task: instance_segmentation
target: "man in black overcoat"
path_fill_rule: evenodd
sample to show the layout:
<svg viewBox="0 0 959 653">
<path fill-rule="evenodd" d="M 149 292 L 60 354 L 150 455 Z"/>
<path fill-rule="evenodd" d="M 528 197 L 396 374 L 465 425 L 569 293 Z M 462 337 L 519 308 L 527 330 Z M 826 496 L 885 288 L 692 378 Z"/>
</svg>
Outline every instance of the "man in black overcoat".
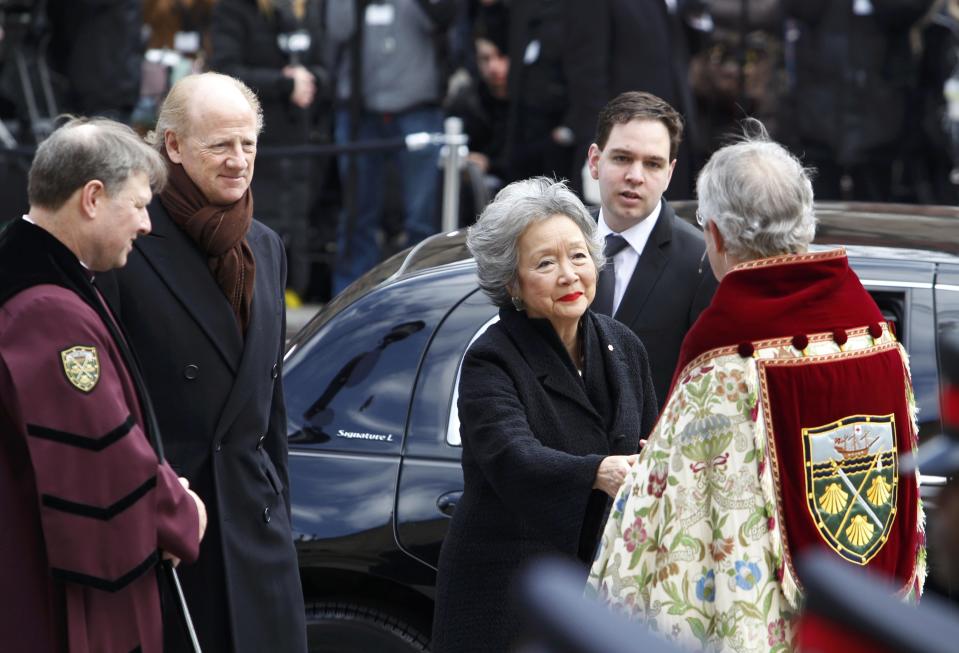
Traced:
<svg viewBox="0 0 959 653">
<path fill-rule="evenodd" d="M 672 200 L 692 198 L 697 167 L 692 157 L 694 110 L 688 79 L 689 51 L 682 15 L 686 0 L 566 0 L 566 40 L 569 49 L 565 74 L 569 87 L 571 126 L 577 134 L 577 147 L 591 136 L 587 132 L 604 104 L 626 91 L 644 91 L 661 98 L 677 110 L 688 126 L 685 140 L 680 142 L 668 195 Z M 581 147 L 588 147 L 588 139 Z"/>
<path fill-rule="evenodd" d="M 653 381 L 660 409 L 665 402 L 683 339 L 701 311 L 709 304 L 717 283 L 708 265 L 703 265 L 705 246 L 702 233 L 677 217 L 662 195 L 670 183 L 683 130 L 683 121 L 674 108 L 660 98 L 648 93 L 628 92 L 615 97 L 600 113 L 596 141 L 589 149 L 588 163 L 591 174 L 599 183 L 602 204 L 598 213 L 600 235 L 606 240 L 607 265 L 599 275 L 594 311 L 610 315 L 631 328 L 641 339 L 649 355 Z"/>
<path fill-rule="evenodd" d="M 290 523 L 285 412 L 280 381 L 286 317 L 283 298 L 286 266 L 282 243 L 275 233 L 252 218 L 250 183 L 262 117 L 256 95 L 238 80 L 214 73 L 186 77 L 174 86 L 161 108 L 152 142 L 167 159 L 171 182 L 149 209 L 154 231 L 137 242 L 127 267 L 116 275 L 110 299 L 140 359 L 165 437 L 167 459 L 208 504 L 210 526 L 197 563 L 181 576 L 204 651 L 297 652 L 306 650 L 303 599 Z"/>
</svg>

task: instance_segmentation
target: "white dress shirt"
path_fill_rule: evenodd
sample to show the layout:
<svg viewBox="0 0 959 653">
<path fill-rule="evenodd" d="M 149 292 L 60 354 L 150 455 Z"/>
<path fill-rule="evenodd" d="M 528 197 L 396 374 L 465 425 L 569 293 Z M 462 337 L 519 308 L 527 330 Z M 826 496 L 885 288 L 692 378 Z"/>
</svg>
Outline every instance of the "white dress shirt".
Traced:
<svg viewBox="0 0 959 653">
<path fill-rule="evenodd" d="M 629 246 L 624 248 L 612 258 L 615 268 L 615 283 L 612 316 L 616 315 L 628 284 L 633 275 L 640 256 L 658 219 L 662 209 L 662 200 L 652 213 L 637 224 L 619 233 L 627 242 Z M 601 242 L 605 242 L 605 237 L 611 233 L 616 233 L 605 222 L 602 209 L 600 209 L 598 220 L 599 232 Z"/>
</svg>

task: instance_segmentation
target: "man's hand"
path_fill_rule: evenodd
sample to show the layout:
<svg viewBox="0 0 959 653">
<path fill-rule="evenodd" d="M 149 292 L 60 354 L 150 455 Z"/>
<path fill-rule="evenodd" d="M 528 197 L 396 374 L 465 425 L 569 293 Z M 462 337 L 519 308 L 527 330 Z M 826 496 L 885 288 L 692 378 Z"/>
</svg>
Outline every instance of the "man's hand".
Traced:
<svg viewBox="0 0 959 653">
<path fill-rule="evenodd" d="M 190 485 L 188 479 L 184 477 L 179 477 L 178 480 L 184 488 L 193 499 L 196 505 L 199 518 L 199 534 L 198 541 L 202 541 L 207 525 L 207 514 L 204 503 L 197 494 L 190 489 Z"/>
<path fill-rule="evenodd" d="M 593 488 L 604 492 L 614 499 L 630 469 L 638 458 L 638 453 L 628 456 L 616 455 L 607 457 L 602 460 L 597 470 Z"/>
<path fill-rule="evenodd" d="M 177 478 L 181 484 L 194 501 L 196 505 L 199 519 L 199 526 L 198 541 L 202 541 L 207 525 L 207 515 L 205 505 L 196 493 L 189 489 L 189 482 L 187 478 L 183 477 Z M 168 552 L 163 552 L 163 560 L 172 560 L 174 568 L 179 565 L 180 559 Z"/>
<path fill-rule="evenodd" d="M 490 164 L 489 159 L 486 155 L 479 152 L 471 152 L 467 156 L 468 160 L 478 167 L 481 172 L 485 174 L 489 171 Z"/>
<path fill-rule="evenodd" d="M 283 69 L 283 75 L 289 78 L 293 79 L 294 85 L 293 90 L 290 96 L 290 101 L 295 105 L 301 108 L 307 108 L 313 103 L 316 93 L 316 81 L 314 75 L 302 65 L 296 66 L 288 66 Z"/>
</svg>

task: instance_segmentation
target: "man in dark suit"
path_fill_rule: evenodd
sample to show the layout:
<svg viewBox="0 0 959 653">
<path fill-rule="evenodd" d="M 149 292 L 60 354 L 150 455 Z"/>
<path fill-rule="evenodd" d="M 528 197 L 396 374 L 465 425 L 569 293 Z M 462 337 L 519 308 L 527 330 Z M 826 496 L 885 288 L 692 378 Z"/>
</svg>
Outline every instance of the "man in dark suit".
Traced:
<svg viewBox="0 0 959 653">
<path fill-rule="evenodd" d="M 285 332 L 284 287 L 287 266 L 280 237 L 253 218 L 250 185 L 262 115 L 258 99 L 247 86 L 228 76 L 209 73 L 184 78 L 173 87 L 161 108 L 152 142 L 168 162 L 169 185 L 148 208 L 153 225 L 151 236 L 138 239 L 127 267 L 117 274 L 111 300 L 139 357 L 164 435 L 168 460 L 208 505 L 210 526 L 196 565 L 182 573 L 182 581 L 204 651 L 301 652 L 306 649 L 303 599 L 290 523 L 285 413 L 280 376 Z M 173 633 L 167 633 L 167 650 L 184 650 Z"/>
<path fill-rule="evenodd" d="M 566 0 L 565 19 L 565 43 L 567 47 L 565 74 L 570 98 L 569 116 L 575 116 L 570 126 L 577 135 L 576 142 L 578 147 L 595 120 L 603 105 L 622 93 L 630 91 L 645 91 L 661 98 L 674 107 L 686 122 L 686 138 L 680 141 L 668 197 L 675 200 L 692 197 L 696 167 L 692 156 L 693 148 L 694 107 L 688 80 L 689 50 L 682 15 L 687 4 L 686 0 Z M 580 38 L 580 34 L 589 34 L 589 38 Z"/>
<path fill-rule="evenodd" d="M 607 263 L 599 278 L 594 310 L 610 315 L 631 328 L 642 340 L 649 354 L 655 390 L 660 409 L 665 402 L 683 338 L 700 313 L 709 304 L 717 283 L 708 265 L 703 265 L 705 247 L 702 233 L 676 216 L 662 196 L 670 183 L 683 130 L 682 117 L 666 102 L 650 93 L 626 92 L 611 100 L 600 113 L 595 143 L 589 147 L 588 162 L 591 176 L 600 183 L 601 206 L 598 216 L 600 234 L 605 240 Z"/>
</svg>

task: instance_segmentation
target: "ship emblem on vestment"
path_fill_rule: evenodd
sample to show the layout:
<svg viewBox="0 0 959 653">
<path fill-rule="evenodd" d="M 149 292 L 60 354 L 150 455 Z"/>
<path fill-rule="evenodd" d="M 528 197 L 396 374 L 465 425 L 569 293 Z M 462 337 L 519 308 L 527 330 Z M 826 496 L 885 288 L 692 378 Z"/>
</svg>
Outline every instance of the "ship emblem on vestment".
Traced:
<svg viewBox="0 0 959 653">
<path fill-rule="evenodd" d="M 880 416 L 870 415 L 850 416 L 822 426 L 802 429 L 805 469 L 805 485 L 807 505 L 818 530 L 827 545 L 845 559 L 856 564 L 865 565 L 876 555 L 888 538 L 895 517 L 898 481 L 898 454 L 896 444 L 896 428 L 894 414 Z"/>
</svg>

